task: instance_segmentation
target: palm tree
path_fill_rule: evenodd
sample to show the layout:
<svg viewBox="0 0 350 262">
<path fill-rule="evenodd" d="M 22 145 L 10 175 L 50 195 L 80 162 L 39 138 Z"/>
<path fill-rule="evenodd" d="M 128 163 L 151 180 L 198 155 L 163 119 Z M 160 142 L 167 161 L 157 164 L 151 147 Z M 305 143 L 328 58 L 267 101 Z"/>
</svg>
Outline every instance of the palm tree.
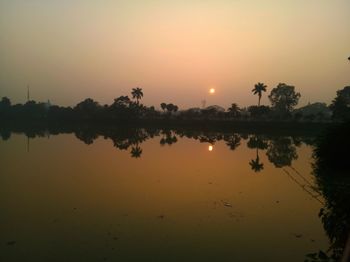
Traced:
<svg viewBox="0 0 350 262">
<path fill-rule="evenodd" d="M 131 152 L 131 157 L 136 158 L 137 158 L 141 157 L 142 151 L 142 149 L 137 145 L 134 147 L 132 147 Z"/>
<path fill-rule="evenodd" d="M 140 100 L 143 96 L 143 93 L 141 88 L 137 87 L 135 88 L 133 88 L 131 93 L 134 100 L 135 98 L 137 102 L 138 105 L 139 102 L 139 98 Z"/>
<path fill-rule="evenodd" d="M 264 169 L 264 164 L 262 163 L 260 163 L 260 161 L 258 153 L 258 147 L 257 149 L 257 155 L 255 160 L 253 159 L 249 162 L 249 166 L 250 165 L 252 170 L 254 170 L 254 172 L 259 172 Z"/>
<path fill-rule="evenodd" d="M 230 114 L 231 115 L 235 117 L 239 114 L 240 110 L 237 104 L 236 103 L 232 103 L 231 107 L 228 108 L 228 110 Z"/>
<path fill-rule="evenodd" d="M 259 172 L 264 169 L 264 164 L 262 163 L 260 163 L 259 153 L 259 149 L 264 150 L 268 148 L 268 144 L 266 140 L 263 138 L 259 136 L 253 135 L 255 136 L 250 137 L 249 141 L 247 143 L 248 148 L 256 149 L 256 158 L 255 160 L 253 159 L 248 163 L 255 172 Z"/>
<path fill-rule="evenodd" d="M 260 83 L 255 84 L 254 89 L 252 91 L 254 95 L 258 94 L 258 106 L 260 106 L 260 101 L 262 96 L 262 92 L 266 92 L 266 90 L 267 86 L 265 84 L 258 82 Z"/>
</svg>

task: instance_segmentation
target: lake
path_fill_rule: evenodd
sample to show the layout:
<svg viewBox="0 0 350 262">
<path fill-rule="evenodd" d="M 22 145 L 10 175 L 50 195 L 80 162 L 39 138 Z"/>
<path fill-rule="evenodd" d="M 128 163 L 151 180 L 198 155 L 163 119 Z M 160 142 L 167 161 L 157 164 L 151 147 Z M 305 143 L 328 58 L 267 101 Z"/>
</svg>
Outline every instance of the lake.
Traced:
<svg viewBox="0 0 350 262">
<path fill-rule="evenodd" d="M 315 185 L 312 165 L 313 137 L 224 132 L 142 129 L 97 131 L 84 129 L 72 132 L 68 131 L 59 132 L 45 131 L 24 133 L 20 132 L 6 133 L 0 141 L 1 170 L 0 181 L 0 232 L 0 261 L 260 261 L 304 261 L 307 254 L 329 249 L 329 240 L 318 215 L 325 202 Z"/>
</svg>

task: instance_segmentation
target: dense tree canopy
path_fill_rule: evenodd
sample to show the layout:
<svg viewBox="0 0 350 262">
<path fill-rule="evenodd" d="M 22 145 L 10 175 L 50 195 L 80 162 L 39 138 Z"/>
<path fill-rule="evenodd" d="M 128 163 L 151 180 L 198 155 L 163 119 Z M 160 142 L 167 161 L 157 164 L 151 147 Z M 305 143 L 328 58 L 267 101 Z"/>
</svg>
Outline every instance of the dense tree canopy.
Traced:
<svg viewBox="0 0 350 262">
<path fill-rule="evenodd" d="M 282 113 L 290 113 L 293 109 L 298 103 L 301 96 L 300 93 L 296 92 L 294 86 L 292 86 L 282 83 L 280 83 L 276 88 L 272 89 L 272 90 L 269 96 L 269 99 L 274 110 L 275 109 L 277 112 Z"/>
<path fill-rule="evenodd" d="M 349 120 L 350 118 L 350 86 L 347 86 L 342 89 L 343 90 L 339 90 L 338 89 L 336 98 L 332 101 L 332 103 L 330 107 L 333 113 L 333 117 L 336 119 L 343 120 Z"/>
</svg>

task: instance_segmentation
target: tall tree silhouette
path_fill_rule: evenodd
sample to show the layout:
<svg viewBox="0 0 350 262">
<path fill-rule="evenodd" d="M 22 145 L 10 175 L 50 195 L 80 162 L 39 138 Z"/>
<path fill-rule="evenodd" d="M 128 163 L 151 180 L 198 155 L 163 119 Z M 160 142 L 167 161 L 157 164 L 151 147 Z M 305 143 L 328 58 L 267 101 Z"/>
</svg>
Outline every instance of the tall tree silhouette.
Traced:
<svg viewBox="0 0 350 262">
<path fill-rule="evenodd" d="M 339 90 L 338 89 L 336 98 L 332 101 L 332 105 L 331 103 L 330 108 L 332 110 L 333 114 L 333 118 L 339 120 L 349 120 L 350 118 L 350 86 L 347 86 L 342 89 L 343 90 Z"/>
<path fill-rule="evenodd" d="M 279 83 L 277 87 L 271 90 L 271 92 L 269 96 L 269 99 L 274 109 L 283 114 L 287 114 L 291 112 L 293 108 L 297 105 L 301 96 L 299 92 L 295 92 L 295 87 L 293 86 L 288 85 L 284 83 Z"/>
<path fill-rule="evenodd" d="M 262 98 L 262 92 L 266 92 L 266 90 L 267 86 L 263 83 L 262 83 L 258 82 L 260 83 L 255 84 L 254 89 L 252 91 L 254 95 L 258 94 L 258 106 L 260 106 L 261 96 Z"/>
<path fill-rule="evenodd" d="M 139 104 L 139 98 L 140 100 L 143 96 L 143 92 L 141 88 L 137 87 L 135 88 L 133 88 L 131 94 L 132 94 L 132 98 L 135 99 L 136 99 L 136 103 Z"/>
</svg>

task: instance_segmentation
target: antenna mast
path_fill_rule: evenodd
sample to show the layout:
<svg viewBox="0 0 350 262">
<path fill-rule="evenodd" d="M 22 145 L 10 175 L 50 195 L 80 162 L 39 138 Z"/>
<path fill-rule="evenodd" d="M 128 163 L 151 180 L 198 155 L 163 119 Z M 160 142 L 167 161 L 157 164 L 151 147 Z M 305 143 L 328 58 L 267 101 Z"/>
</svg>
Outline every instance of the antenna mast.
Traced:
<svg viewBox="0 0 350 262">
<path fill-rule="evenodd" d="M 30 98 L 30 89 L 28 84 L 27 86 L 27 102 L 29 102 Z"/>
</svg>

